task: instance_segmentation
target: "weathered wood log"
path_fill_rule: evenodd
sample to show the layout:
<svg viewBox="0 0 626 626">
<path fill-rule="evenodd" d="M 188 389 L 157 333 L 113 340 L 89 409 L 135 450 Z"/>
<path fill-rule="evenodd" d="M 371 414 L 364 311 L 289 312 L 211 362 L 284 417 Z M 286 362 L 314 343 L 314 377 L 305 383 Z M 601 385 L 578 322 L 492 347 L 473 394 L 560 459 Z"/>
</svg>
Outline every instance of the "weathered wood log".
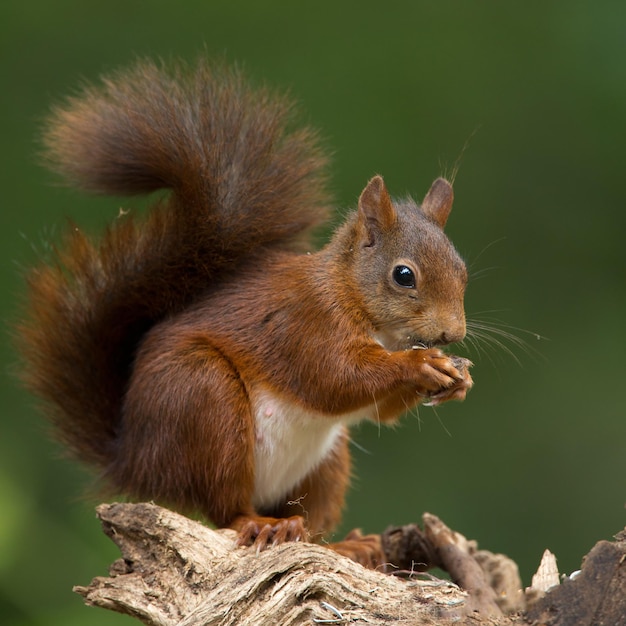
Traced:
<svg viewBox="0 0 626 626">
<path fill-rule="evenodd" d="M 177 626 L 255 624 L 346 623 L 357 620 L 367 624 L 384 624 L 390 621 L 420 624 L 442 624 L 462 614 L 468 595 L 452 583 L 431 578 L 406 580 L 366 569 L 322 546 L 307 544 L 286 543 L 258 554 L 252 549 L 235 548 L 235 533 L 227 530 L 215 531 L 175 513 L 151 504 L 114 504 L 97 507 L 106 534 L 120 547 L 122 558 L 114 563 L 108 578 L 96 578 L 89 587 L 77 587 L 76 591 L 84 596 L 87 603 L 129 614 L 152 626 Z"/>
<path fill-rule="evenodd" d="M 476 545 L 448 528 L 436 516 L 424 515 L 424 531 L 414 525 L 389 529 L 380 538 L 390 562 L 387 568 L 394 575 L 368 570 L 322 546 L 290 542 L 259 553 L 250 548 L 236 548 L 234 531 L 213 529 L 152 504 L 109 504 L 97 508 L 105 532 L 119 547 L 123 557 L 112 564 L 109 577 L 96 577 L 88 587 L 75 587 L 88 604 L 132 615 L 150 626 L 191 626 L 337 624 L 347 623 L 434 625 L 483 623 L 500 626 L 530 624 L 602 623 L 626 626 L 626 541 L 622 538 L 589 554 L 582 571 L 597 572 L 590 564 L 604 572 L 601 581 L 596 574 L 581 575 L 581 580 L 592 589 L 591 596 L 574 587 L 580 615 L 602 617 L 603 621 L 571 621 L 571 612 L 563 613 L 570 621 L 555 621 L 573 596 L 569 583 L 561 585 L 536 603 L 527 617 L 519 612 L 524 599 L 516 565 L 505 557 L 478 550 Z M 445 568 L 464 589 L 449 581 L 439 580 L 418 570 L 435 565 Z M 513 615 L 503 615 L 503 611 L 518 611 Z"/>
</svg>

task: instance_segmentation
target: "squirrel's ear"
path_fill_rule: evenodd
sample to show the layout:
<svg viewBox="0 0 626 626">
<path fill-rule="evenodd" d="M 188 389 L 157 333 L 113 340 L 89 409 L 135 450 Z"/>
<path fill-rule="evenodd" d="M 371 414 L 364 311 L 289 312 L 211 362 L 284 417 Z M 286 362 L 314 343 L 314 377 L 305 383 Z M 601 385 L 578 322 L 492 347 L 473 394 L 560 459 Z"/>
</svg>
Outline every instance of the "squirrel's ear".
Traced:
<svg viewBox="0 0 626 626">
<path fill-rule="evenodd" d="M 382 177 L 378 175 L 370 180 L 360 196 L 358 205 L 359 217 L 359 223 L 367 246 L 374 245 L 377 235 L 389 229 L 395 224 L 397 217 L 396 212 L 389 195 Z"/>
<path fill-rule="evenodd" d="M 443 228 L 444 228 L 452 207 L 454 196 L 453 189 L 450 183 L 443 178 L 439 178 L 434 181 L 424 199 L 421 206 L 422 212 L 436 222 Z"/>
</svg>

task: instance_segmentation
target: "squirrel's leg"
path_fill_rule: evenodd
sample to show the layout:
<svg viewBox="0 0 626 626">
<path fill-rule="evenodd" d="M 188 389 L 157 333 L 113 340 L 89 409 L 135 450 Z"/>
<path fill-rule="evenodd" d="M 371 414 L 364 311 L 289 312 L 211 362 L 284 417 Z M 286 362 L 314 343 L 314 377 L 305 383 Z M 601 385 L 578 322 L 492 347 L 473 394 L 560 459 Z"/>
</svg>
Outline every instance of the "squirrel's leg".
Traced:
<svg viewBox="0 0 626 626">
<path fill-rule="evenodd" d="M 184 511 L 196 510 L 202 513 L 219 527 L 226 527 L 242 516 L 254 517 L 255 513 L 251 503 L 254 486 L 254 421 L 245 387 L 232 364 L 200 333 L 181 333 L 179 328 L 177 333 L 156 332 L 147 337 L 137 356 L 126 398 L 116 462 L 111 477 L 121 490 L 137 498 L 156 500 Z"/>
<path fill-rule="evenodd" d="M 121 490 L 135 497 L 159 501 L 183 511 L 199 511 L 218 526 L 234 528 L 240 533 L 238 543 L 263 549 L 270 544 L 306 539 L 308 535 L 301 515 L 283 519 L 261 516 L 253 507 L 255 426 L 247 390 L 236 368 L 222 351 L 215 348 L 203 333 L 173 325 L 157 328 L 147 336 L 137 356 L 125 402 L 123 422 L 119 438 L 118 459 L 111 476 Z"/>
<path fill-rule="evenodd" d="M 341 376 L 324 379 L 323 385 L 314 383 L 298 389 L 300 400 L 313 410 L 333 415 L 352 412 L 376 402 L 378 406 L 378 420 L 383 421 L 392 421 L 419 401 L 430 400 L 439 403 L 452 399 L 463 399 L 472 384 L 468 371 L 469 361 L 448 355 L 437 348 L 415 349 L 390 352 L 370 340 L 366 343 L 358 343 L 342 351 L 326 351 L 319 367 L 321 371 L 341 372 Z M 284 378 L 288 379 L 291 374 L 287 371 Z M 358 359 L 353 358 L 354 353 L 358 355 Z"/>
</svg>

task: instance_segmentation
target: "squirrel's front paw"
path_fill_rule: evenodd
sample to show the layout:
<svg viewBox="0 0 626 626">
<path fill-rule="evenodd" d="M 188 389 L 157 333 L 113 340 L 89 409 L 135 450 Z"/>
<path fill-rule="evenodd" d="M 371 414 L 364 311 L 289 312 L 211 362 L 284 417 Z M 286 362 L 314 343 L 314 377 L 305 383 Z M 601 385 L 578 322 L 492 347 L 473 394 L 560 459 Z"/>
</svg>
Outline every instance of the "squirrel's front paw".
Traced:
<svg viewBox="0 0 626 626">
<path fill-rule="evenodd" d="M 449 358 L 461 376 L 461 378 L 457 379 L 451 386 L 436 393 L 430 395 L 428 400 L 424 406 L 434 406 L 452 400 L 457 400 L 461 401 L 465 399 L 467 393 L 473 385 L 473 380 L 469 372 L 469 368 L 474 364 L 466 358 L 455 356 L 450 356 Z"/>
<path fill-rule="evenodd" d="M 441 350 L 434 348 L 425 349 L 415 348 L 413 354 L 418 363 L 418 376 L 416 381 L 417 391 L 428 399 L 427 405 L 435 405 L 452 399 L 463 400 L 467 392 L 473 384 L 472 378 L 468 371 L 472 364 L 470 360 L 460 357 L 447 355 Z"/>
</svg>

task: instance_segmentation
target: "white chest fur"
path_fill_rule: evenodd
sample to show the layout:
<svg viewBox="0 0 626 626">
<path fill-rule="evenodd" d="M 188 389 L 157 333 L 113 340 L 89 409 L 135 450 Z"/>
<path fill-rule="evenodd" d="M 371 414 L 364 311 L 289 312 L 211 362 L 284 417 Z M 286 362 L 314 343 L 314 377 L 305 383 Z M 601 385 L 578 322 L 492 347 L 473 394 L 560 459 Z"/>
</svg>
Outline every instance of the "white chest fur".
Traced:
<svg viewBox="0 0 626 626">
<path fill-rule="evenodd" d="M 255 507 L 268 507 L 280 503 L 295 486 L 311 471 L 317 466 L 332 449 L 341 433 L 344 425 L 357 422 L 370 417 L 373 409 L 369 407 L 354 413 L 331 417 L 305 409 L 282 398 L 277 398 L 265 390 L 256 394 L 253 404 L 255 417 L 256 434 L 255 453 L 255 487 L 253 501 Z"/>
</svg>

